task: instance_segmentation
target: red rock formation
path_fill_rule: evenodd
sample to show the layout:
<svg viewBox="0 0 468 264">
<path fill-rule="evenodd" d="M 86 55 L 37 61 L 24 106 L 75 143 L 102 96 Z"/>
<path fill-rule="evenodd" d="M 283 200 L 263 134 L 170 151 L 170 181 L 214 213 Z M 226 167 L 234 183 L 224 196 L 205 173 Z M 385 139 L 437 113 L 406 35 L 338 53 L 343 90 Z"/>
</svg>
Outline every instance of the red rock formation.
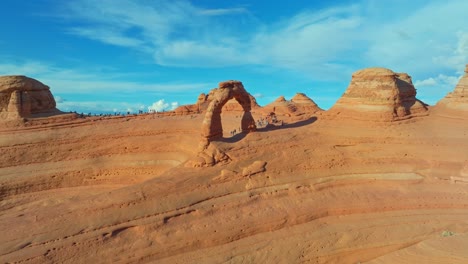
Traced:
<svg viewBox="0 0 468 264">
<path fill-rule="evenodd" d="M 312 113 L 314 113 L 322 110 L 312 99 L 308 97 L 303 93 L 297 93 L 291 100 L 291 102 L 295 105 L 299 112 Z"/>
<path fill-rule="evenodd" d="M 202 93 L 198 96 L 197 102 L 194 104 L 184 105 L 177 108 L 174 112 L 189 114 L 206 112 L 211 101 L 215 98 L 214 96 L 217 92 L 218 88 L 213 88 L 208 94 Z M 244 112 L 243 107 L 238 103 L 236 99 L 233 98 L 226 103 L 222 109 L 222 112 Z M 251 107 L 252 110 L 260 108 L 254 96 L 248 93 L 249 98 Z M 187 111 L 188 108 L 188 113 Z"/>
<path fill-rule="evenodd" d="M 244 115 L 241 122 L 241 127 L 243 132 L 247 132 L 255 130 L 255 122 L 250 112 L 251 110 L 251 100 L 249 95 L 244 88 L 240 81 L 228 81 L 219 83 L 219 88 L 215 90 L 213 98 L 208 107 L 202 127 L 202 134 L 204 138 L 211 140 L 220 138 L 223 134 L 222 130 L 221 115 L 220 115 L 224 105 L 231 99 L 235 99 L 241 106 L 244 112 Z"/>
<path fill-rule="evenodd" d="M 222 110 L 224 112 L 242 112 L 244 111 L 242 107 L 237 101 L 236 99 L 231 99 L 225 104 Z M 260 108 L 255 98 L 255 97 L 250 94 L 248 94 L 250 101 L 252 111 L 253 110 Z"/>
<path fill-rule="evenodd" d="M 284 96 L 281 96 L 271 103 L 267 105 L 263 108 L 263 112 L 267 114 L 273 112 L 278 115 L 295 116 L 306 114 L 312 114 L 322 110 L 317 105 L 314 101 L 302 93 L 297 93 L 290 101 L 286 100 Z"/>
<path fill-rule="evenodd" d="M 435 107 L 434 106 L 433 112 L 439 115 L 455 117 L 464 118 L 468 118 L 468 65 L 466 65 L 465 73 L 463 77 L 460 79 L 453 92 L 448 93 L 443 99 L 439 101 Z"/>
<path fill-rule="evenodd" d="M 416 92 L 409 75 L 405 73 L 395 73 L 389 69 L 381 68 L 369 68 L 358 71 L 353 74 L 351 82 L 346 91 L 343 95 L 331 109 L 327 111 L 326 117 L 335 118 L 340 118 L 379 121 L 395 121 L 410 118 L 414 116 L 427 114 L 427 109 L 425 104 L 415 98 Z"/>
<path fill-rule="evenodd" d="M 263 112 L 267 114 L 272 112 L 278 115 L 283 115 L 290 116 L 294 114 L 297 110 L 296 106 L 291 102 L 286 100 L 284 96 L 280 96 L 273 102 L 267 105 L 263 108 Z"/>
<path fill-rule="evenodd" d="M 255 121 L 251 113 L 251 98 L 240 81 L 228 81 L 219 83 L 219 88 L 212 90 L 214 94 L 209 96 L 212 98 L 207 110 L 203 121 L 201 130 L 202 138 L 199 147 L 199 153 L 197 159 L 190 165 L 195 167 L 206 166 L 211 166 L 217 163 L 229 160 L 229 157 L 223 152 L 218 149 L 214 145 L 210 144 L 211 141 L 222 138 L 223 134 L 223 131 L 221 119 L 221 113 L 224 106 L 228 101 L 234 99 L 240 104 L 244 112 L 241 121 L 241 126 L 242 132 L 246 133 L 257 130 L 256 129 Z"/>
<path fill-rule="evenodd" d="M 36 116 L 41 114 L 60 113 L 56 107 L 56 103 L 50 91 L 49 87 L 34 79 L 23 76 L 2 76 L 0 79 L 0 119 L 7 120 L 18 119 L 24 117 Z"/>
</svg>

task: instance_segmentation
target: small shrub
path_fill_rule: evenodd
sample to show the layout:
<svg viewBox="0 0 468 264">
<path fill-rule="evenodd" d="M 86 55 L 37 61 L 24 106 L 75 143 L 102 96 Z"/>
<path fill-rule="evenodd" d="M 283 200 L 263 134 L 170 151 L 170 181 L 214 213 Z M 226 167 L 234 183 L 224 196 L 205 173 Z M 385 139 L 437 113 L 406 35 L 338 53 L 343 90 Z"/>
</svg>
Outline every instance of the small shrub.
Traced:
<svg viewBox="0 0 468 264">
<path fill-rule="evenodd" d="M 446 230 L 442 232 L 442 236 L 445 237 L 453 236 L 455 233 L 451 231 Z"/>
</svg>

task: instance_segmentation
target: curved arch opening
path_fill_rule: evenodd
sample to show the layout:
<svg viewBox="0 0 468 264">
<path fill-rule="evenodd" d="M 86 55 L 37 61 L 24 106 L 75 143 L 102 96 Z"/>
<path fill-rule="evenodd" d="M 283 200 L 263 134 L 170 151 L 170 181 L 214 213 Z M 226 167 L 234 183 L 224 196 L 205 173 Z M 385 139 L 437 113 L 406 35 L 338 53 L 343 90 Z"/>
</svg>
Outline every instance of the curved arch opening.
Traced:
<svg viewBox="0 0 468 264">
<path fill-rule="evenodd" d="M 214 95 L 214 99 L 209 106 L 202 125 L 202 136 L 209 141 L 223 138 L 224 135 L 231 136 L 231 129 L 224 130 L 221 116 L 224 107 L 238 107 L 235 105 L 240 105 L 241 112 L 237 116 L 241 115 L 240 122 L 240 126 L 236 129 L 235 120 L 232 122 L 225 122 L 226 124 L 231 123 L 233 127 L 232 131 L 236 130 L 236 133 L 243 132 L 247 132 L 255 131 L 256 127 L 254 119 L 251 113 L 251 105 L 250 98 L 240 81 L 228 81 L 220 83 L 218 88 Z M 231 125 L 227 126 L 231 128 Z"/>
</svg>

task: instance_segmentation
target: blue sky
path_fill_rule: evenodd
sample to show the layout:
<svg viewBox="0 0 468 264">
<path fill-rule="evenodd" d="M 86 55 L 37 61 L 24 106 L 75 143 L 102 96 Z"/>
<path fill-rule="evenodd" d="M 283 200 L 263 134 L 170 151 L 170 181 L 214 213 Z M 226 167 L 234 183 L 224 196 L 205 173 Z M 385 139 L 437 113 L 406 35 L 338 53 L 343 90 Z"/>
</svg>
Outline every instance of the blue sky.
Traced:
<svg viewBox="0 0 468 264">
<path fill-rule="evenodd" d="M 196 1 L 160 0 L 75 0 L 71 1 L 51 0 L 20 1 L 3 0 L 0 12 L 0 75 L 18 74 L 33 77 L 50 86 L 61 110 L 87 112 L 135 111 L 152 107 L 158 110 L 173 108 L 177 105 L 194 103 L 198 95 L 217 86 L 218 82 L 233 79 L 242 81 L 247 89 L 263 106 L 283 94 L 288 99 L 298 92 L 304 92 L 325 109 L 333 105 L 346 89 L 354 71 L 368 67 L 379 66 L 410 74 L 418 91 L 418 98 L 432 105 L 454 88 L 468 61 L 468 25 L 467 20 L 468 0 L 427 1 L 377 0 L 347 1 L 292 1 L 200 0 Z"/>
</svg>

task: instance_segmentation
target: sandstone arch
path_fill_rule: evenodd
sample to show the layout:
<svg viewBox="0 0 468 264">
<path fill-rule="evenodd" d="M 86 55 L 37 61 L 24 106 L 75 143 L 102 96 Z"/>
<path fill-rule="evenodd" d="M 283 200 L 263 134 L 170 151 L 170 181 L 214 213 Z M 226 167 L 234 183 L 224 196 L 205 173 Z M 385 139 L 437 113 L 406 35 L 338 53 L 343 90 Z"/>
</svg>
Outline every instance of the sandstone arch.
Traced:
<svg viewBox="0 0 468 264">
<path fill-rule="evenodd" d="M 242 132 L 250 132 L 256 130 L 255 122 L 250 111 L 251 111 L 251 102 L 250 97 L 240 81 L 228 81 L 224 82 L 221 82 L 216 90 L 215 90 L 213 98 L 209 105 L 202 124 L 202 130 L 203 144 L 206 146 L 210 141 L 222 138 L 223 134 L 221 119 L 221 114 L 223 106 L 230 100 L 234 98 L 242 107 L 243 111 L 244 111 L 241 122 L 241 126 Z"/>
</svg>

